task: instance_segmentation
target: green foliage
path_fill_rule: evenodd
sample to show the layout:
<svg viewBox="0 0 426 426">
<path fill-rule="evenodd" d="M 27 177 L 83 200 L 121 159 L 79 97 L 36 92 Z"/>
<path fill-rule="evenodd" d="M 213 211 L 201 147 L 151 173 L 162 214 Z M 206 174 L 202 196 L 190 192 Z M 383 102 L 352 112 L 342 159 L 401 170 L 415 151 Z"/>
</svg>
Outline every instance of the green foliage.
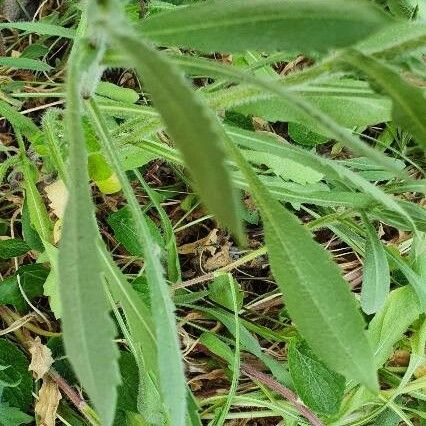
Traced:
<svg viewBox="0 0 426 426">
<path fill-rule="evenodd" d="M 22 240 L 14 238 L 4 240 L 0 240 L 0 259 L 8 259 L 14 257 L 21 256 L 27 253 L 31 249 L 26 242 Z"/>
<path fill-rule="evenodd" d="M 22 293 L 23 292 L 28 300 L 32 300 L 35 298 L 43 295 L 43 286 L 48 275 L 48 270 L 43 266 L 39 264 L 30 264 L 19 267 L 15 275 L 5 279 L 0 287 L 0 303 L 12 305 L 22 312 L 28 309 L 28 305 Z M 19 285 L 18 282 L 18 276 L 19 278 Z"/>
<path fill-rule="evenodd" d="M 144 34 L 160 44 L 199 49 L 208 52 L 216 51 L 239 52 L 248 49 L 258 49 L 272 51 L 278 49 L 289 50 L 293 52 L 319 50 L 323 51 L 333 47 L 341 47 L 353 44 L 391 22 L 387 16 L 366 2 L 329 0 L 319 3 L 306 0 L 296 2 L 273 0 L 257 0 L 249 2 L 238 0 L 231 3 L 220 0 L 210 0 L 156 15 L 145 20 L 140 27 Z"/>
<path fill-rule="evenodd" d="M 345 385 L 345 381 L 343 377 L 337 374 L 328 368 L 318 359 L 305 342 L 297 342 L 295 341 L 290 344 L 289 351 L 289 367 L 295 388 L 302 399 L 310 408 L 319 413 L 331 415 L 337 413 L 342 402 Z"/>
<path fill-rule="evenodd" d="M 80 78 L 78 70 L 81 65 L 80 56 L 76 54 L 70 65 L 68 80 L 67 132 L 70 145 L 68 176 L 69 182 L 68 186 L 69 198 L 63 221 L 63 229 L 59 254 L 59 291 L 62 309 L 62 322 L 66 352 L 74 369 L 98 411 L 104 425 L 113 424 L 117 394 L 116 389 L 119 379 L 117 359 L 118 351 L 113 342 L 115 332 L 113 324 L 108 314 L 108 308 L 101 275 L 102 269 L 97 247 L 99 235 L 94 215 L 94 210 L 88 186 L 87 158 L 83 129 L 81 122 Z"/>
<path fill-rule="evenodd" d="M 222 224 L 230 229 L 238 238 L 242 233 L 236 197 L 231 182 L 228 170 L 224 163 L 225 159 L 221 138 L 221 131 L 216 119 L 200 100 L 194 96 L 189 86 L 178 70 L 156 51 L 146 43 L 133 37 L 116 34 L 116 41 L 134 64 L 151 93 L 153 101 L 160 113 L 174 142 L 182 153 L 184 158 L 202 198 L 208 209 L 214 213 Z M 229 196 L 223 198 L 223 192 Z"/>
<path fill-rule="evenodd" d="M 364 384 L 372 390 L 377 390 L 377 380 L 372 361 L 372 354 L 363 330 L 363 321 L 356 308 L 355 302 L 337 268 L 322 248 L 312 240 L 311 236 L 294 216 L 273 199 L 235 147 L 229 141 L 229 147 L 237 163 L 247 180 L 260 209 L 264 223 L 266 240 L 272 271 L 285 297 L 287 309 L 307 342 L 327 365 L 336 371 Z M 339 327 L 334 326 L 338 323 Z"/>
<path fill-rule="evenodd" d="M 3 426 L 19 426 L 23 424 L 28 424 L 33 422 L 33 418 L 28 415 L 24 413 L 16 407 L 11 407 L 5 403 L 0 403 L 0 424 Z"/>
<path fill-rule="evenodd" d="M 24 354 L 12 343 L 4 339 L 0 339 L 0 405 L 7 404 L 20 410 L 27 411 L 30 405 L 32 398 L 32 380 L 30 372 L 28 370 L 29 363 Z"/>
<path fill-rule="evenodd" d="M 114 232 L 115 237 L 126 249 L 132 256 L 142 256 L 143 252 L 143 247 L 140 243 L 136 233 L 136 227 L 134 223 L 130 209 L 126 206 L 115 212 L 110 215 L 107 220 Z M 155 223 L 146 215 L 146 220 L 152 237 L 156 244 L 162 249 L 164 249 L 164 241 Z"/>
<path fill-rule="evenodd" d="M 384 304 L 390 288 L 390 276 L 389 267 L 385 251 L 380 241 L 374 228 L 364 214 L 364 223 L 367 234 L 367 240 L 365 248 L 365 259 L 363 267 L 363 282 L 361 296 L 361 306 L 364 312 L 368 314 L 376 313 Z"/>
<path fill-rule="evenodd" d="M 0 424 L 15 425 L 33 423 L 32 384 L 27 359 L 18 348 L 26 338 L 61 331 L 64 337 L 50 340 L 56 369 L 71 386 L 79 386 L 88 404 L 62 399 L 58 412 L 67 424 L 138 425 L 223 425 L 231 421 L 280 417 L 285 424 L 307 424 L 317 412 L 323 424 L 417 424 L 424 416 L 424 349 L 426 340 L 425 237 L 426 231 L 424 149 L 426 145 L 424 48 L 426 44 L 425 7 L 416 0 L 236 0 L 100 1 L 63 3 L 59 12 L 46 3 L 30 21 L 0 23 L 0 49 L 6 53 L 0 60 L 0 113 L 4 131 L 0 146 L 0 222 L 2 234 L 13 236 L 0 239 L 0 306 L 0 318 L 15 338 L 0 339 Z M 253 369 L 261 362 L 272 377 L 240 381 L 240 358 Z M 66 186 L 53 195 L 44 189 L 54 178 Z M 39 315 L 20 317 L 35 307 Z"/>
</svg>

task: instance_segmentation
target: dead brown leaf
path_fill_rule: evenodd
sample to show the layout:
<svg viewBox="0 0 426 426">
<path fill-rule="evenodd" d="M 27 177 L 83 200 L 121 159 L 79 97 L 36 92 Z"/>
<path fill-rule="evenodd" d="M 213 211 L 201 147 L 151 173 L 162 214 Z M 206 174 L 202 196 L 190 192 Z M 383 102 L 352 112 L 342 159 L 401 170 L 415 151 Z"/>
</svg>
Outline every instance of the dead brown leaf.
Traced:
<svg viewBox="0 0 426 426">
<path fill-rule="evenodd" d="M 35 412 L 39 419 L 39 426 L 55 426 L 56 415 L 58 406 L 60 401 L 62 397 L 58 387 L 56 383 L 47 377 L 43 378 L 43 383 L 39 391 L 38 399 L 35 405 Z"/>
<path fill-rule="evenodd" d="M 31 356 L 31 362 L 29 366 L 29 370 L 33 372 L 34 375 L 37 380 L 42 378 L 47 373 L 54 361 L 52 357 L 51 350 L 46 346 L 42 344 L 40 338 L 37 336 L 31 343 L 29 349 Z"/>
<path fill-rule="evenodd" d="M 48 198 L 50 202 L 49 205 L 54 214 L 60 219 L 63 217 L 64 212 L 68 197 L 68 192 L 65 185 L 62 180 L 58 180 L 45 187 L 45 191 Z"/>
<path fill-rule="evenodd" d="M 218 239 L 218 229 L 213 229 L 207 236 L 194 242 L 182 245 L 178 247 L 178 254 L 198 254 L 200 249 L 205 249 L 210 252 L 212 256 L 215 252 Z"/>
<path fill-rule="evenodd" d="M 223 245 L 220 250 L 211 257 L 206 260 L 203 268 L 207 271 L 212 271 L 220 268 L 226 266 L 232 262 L 230 255 L 230 248 L 231 244 L 228 242 Z"/>
</svg>

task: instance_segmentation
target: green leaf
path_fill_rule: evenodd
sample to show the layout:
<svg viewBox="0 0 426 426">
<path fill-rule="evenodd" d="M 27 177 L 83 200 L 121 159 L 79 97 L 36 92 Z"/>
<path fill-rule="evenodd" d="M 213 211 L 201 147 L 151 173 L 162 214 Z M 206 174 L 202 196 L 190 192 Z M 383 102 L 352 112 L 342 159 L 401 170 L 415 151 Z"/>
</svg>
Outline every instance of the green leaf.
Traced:
<svg viewBox="0 0 426 426">
<path fill-rule="evenodd" d="M 234 355 L 230 347 L 225 343 L 218 337 L 214 333 L 208 332 L 203 332 L 199 338 L 200 343 L 205 346 L 209 350 L 216 355 L 222 358 L 227 362 L 229 366 L 232 366 L 234 359 Z"/>
<path fill-rule="evenodd" d="M 7 22 L 5 23 L 0 23 L 0 29 L 16 29 L 31 33 L 37 33 L 43 35 L 51 36 L 55 36 L 72 39 L 76 35 L 74 30 L 57 25 L 50 24 L 39 22 Z"/>
<path fill-rule="evenodd" d="M 9 406 L 7 403 L 0 403 L 0 426 L 19 426 L 23 424 L 27 424 L 32 423 L 34 419 L 30 416 L 21 411 L 19 408 Z"/>
<path fill-rule="evenodd" d="M 363 329 L 364 324 L 353 297 L 336 264 L 329 258 L 328 254 L 312 237 L 295 216 L 286 210 L 280 203 L 273 199 L 233 143 L 229 139 L 228 146 L 241 171 L 245 176 L 259 208 L 264 222 L 265 236 L 272 272 L 283 295 L 288 312 L 308 344 L 328 367 L 366 386 L 372 390 L 377 391 L 378 385 L 371 349 Z"/>
<path fill-rule="evenodd" d="M 288 125 L 288 133 L 292 140 L 299 144 L 303 145 L 312 146 L 325 143 L 330 139 L 313 131 L 304 125 L 299 123 L 290 122 Z"/>
<path fill-rule="evenodd" d="M 34 123 L 31 119 L 24 115 L 19 113 L 18 111 L 11 107 L 4 101 L 0 100 L 0 114 L 3 116 L 17 129 L 27 138 L 33 143 L 37 143 L 42 136 L 42 132 Z"/>
<path fill-rule="evenodd" d="M 370 56 L 366 56 L 359 52 L 352 50 L 343 57 L 346 62 L 366 74 L 373 84 L 373 88 L 377 88 L 391 98 L 393 103 L 392 115 L 395 123 L 412 134 L 415 138 L 416 142 L 426 150 L 426 122 L 424 118 L 426 115 L 426 100 L 424 93 L 421 89 L 410 84 L 406 81 L 395 71 L 390 67 L 382 63 Z"/>
<path fill-rule="evenodd" d="M 62 314 L 61 297 L 60 299 L 59 288 L 58 269 L 59 271 L 58 262 L 59 250 L 54 246 L 49 243 L 44 243 L 45 249 L 45 253 L 50 263 L 50 272 L 44 284 L 44 295 L 49 297 L 49 305 L 56 319 L 61 318 Z"/>
<path fill-rule="evenodd" d="M 173 140 L 181 152 L 203 201 L 207 207 L 217 218 L 221 224 L 227 227 L 238 237 L 242 240 L 242 224 L 239 217 L 238 199 L 232 185 L 229 172 L 226 166 L 221 135 L 222 131 L 217 120 L 203 103 L 201 99 L 196 97 L 188 84 L 179 71 L 160 54 L 143 41 L 126 35 L 115 34 L 114 39 L 126 55 L 132 60 L 151 94 L 156 108 L 160 113 Z M 116 31 L 115 27 L 110 30 Z"/>
<path fill-rule="evenodd" d="M 32 379 L 31 374 L 28 369 L 29 362 L 20 349 L 5 339 L 0 339 L 0 388 L 1 400 L 24 411 L 28 410 L 32 401 Z"/>
<path fill-rule="evenodd" d="M 133 104 L 139 100 L 139 95 L 135 90 L 128 88 L 118 86 L 110 82 L 100 81 L 96 89 L 96 94 L 102 96 L 107 97 L 113 100 L 129 104 Z"/>
<path fill-rule="evenodd" d="M 358 174 L 334 161 L 315 154 L 290 144 L 279 143 L 276 138 L 242 130 L 235 128 L 226 128 L 227 133 L 238 145 L 279 156 L 283 158 L 288 158 L 299 163 L 304 166 L 309 167 L 323 174 L 330 180 L 334 180 L 341 181 L 355 188 L 372 197 L 375 201 L 391 211 L 397 213 L 399 219 L 401 219 L 408 225 L 408 229 L 413 229 L 412 213 L 408 214 L 406 210 L 410 206 L 417 206 L 412 203 L 404 203 L 400 201 L 397 202 L 393 197 L 385 193 L 377 186 L 372 184 Z M 420 208 L 423 214 L 424 209 Z M 395 164 L 391 167 L 395 169 Z"/>
<path fill-rule="evenodd" d="M 43 286 L 49 272 L 45 267 L 39 264 L 31 264 L 22 266 L 18 269 L 17 274 L 2 281 L 0 285 L 0 304 L 9 304 L 15 306 L 20 311 L 24 311 L 27 309 L 28 305 L 20 290 L 17 279 L 17 275 L 19 275 L 21 288 L 26 296 L 30 301 L 35 298 L 43 295 Z"/>
<path fill-rule="evenodd" d="M 305 342 L 300 342 L 292 341 L 289 348 L 288 357 L 289 367 L 295 388 L 298 394 L 305 404 L 318 413 L 330 415 L 337 413 L 340 407 L 342 401 L 345 388 L 345 378 L 331 370 L 322 362 L 318 359 Z"/>
<path fill-rule="evenodd" d="M 139 380 L 138 367 L 132 354 L 128 352 L 121 352 L 119 361 L 121 377 L 122 377 L 121 384 L 118 388 L 117 410 L 119 409 L 137 412 L 137 402 L 138 396 L 135 390 L 138 389 Z"/>
<path fill-rule="evenodd" d="M 150 310 L 143 302 L 141 297 L 130 285 L 121 271 L 114 263 L 109 253 L 106 249 L 102 242 L 99 242 L 99 250 L 104 267 L 104 271 L 114 304 L 118 302 L 123 310 L 128 328 L 128 332 L 122 329 L 123 333 L 127 336 L 127 340 L 130 348 L 138 364 L 140 381 L 139 386 L 139 394 L 144 395 L 144 399 L 139 399 L 138 404 L 138 409 L 141 412 L 154 423 L 162 423 L 164 416 L 163 402 L 161 398 L 158 383 L 157 347 L 154 324 Z"/>
<path fill-rule="evenodd" d="M 369 325 L 368 331 L 368 335 L 374 351 L 375 364 L 378 369 L 385 363 L 391 353 L 396 342 L 402 337 L 409 327 L 420 315 L 421 311 L 417 297 L 413 290 L 409 285 L 393 290 L 389 295 L 384 306 L 375 316 Z"/>
<path fill-rule="evenodd" d="M 150 288 L 152 306 L 156 307 L 151 311 L 157 340 L 157 361 L 159 376 L 159 381 L 162 400 L 171 423 L 177 426 L 184 426 L 186 414 L 186 385 L 177 332 L 174 308 L 169 289 L 165 280 L 161 263 L 161 249 L 152 238 L 146 219 L 141 210 L 140 206 L 126 175 L 121 166 L 105 122 L 95 102 L 91 100 L 86 103 L 89 115 L 99 135 L 99 139 L 109 161 L 121 184 L 132 215 L 133 221 L 136 226 L 136 234 L 143 249 L 145 264 L 146 275 Z M 149 388 L 151 398 L 155 396 Z M 169 389 L 173 389 L 172 394 Z M 158 400 L 153 402 L 158 404 Z"/>
<path fill-rule="evenodd" d="M 24 240 L 32 250 L 35 250 L 41 252 L 43 251 L 44 247 L 39 235 L 31 223 L 30 212 L 29 214 L 28 203 L 25 198 L 22 213 L 21 219 L 22 229 L 22 234 Z"/>
<path fill-rule="evenodd" d="M 382 244 L 377 235 L 376 231 L 365 214 L 363 216 L 364 225 L 367 233 L 367 237 L 365 249 L 365 257 L 363 267 L 363 277 L 361 295 L 361 306 L 364 312 L 368 314 L 376 313 L 384 304 L 390 289 L 390 273 L 386 253 Z"/>
<path fill-rule="evenodd" d="M 136 170 L 135 173 L 145 191 L 149 197 L 153 205 L 159 214 L 164 235 L 165 249 L 167 259 L 168 273 L 168 277 L 171 282 L 176 282 L 181 281 L 181 270 L 177 247 L 176 239 L 172 223 L 163 207 L 160 203 L 158 193 L 151 189 L 149 185 L 144 180 L 140 172 Z"/>
<path fill-rule="evenodd" d="M 213 282 L 209 286 L 209 298 L 213 301 L 226 308 L 230 310 L 234 310 L 233 293 L 231 290 L 230 285 L 233 285 L 237 300 L 237 306 L 239 311 L 243 305 L 244 292 L 240 288 L 238 284 L 234 279 L 230 280 L 226 274 L 222 274 L 217 276 Z"/>
<path fill-rule="evenodd" d="M 261 346 L 258 341 L 240 321 L 239 328 L 239 333 L 241 348 L 242 349 L 249 352 L 258 358 L 267 366 L 278 381 L 289 387 L 292 387 L 292 381 L 285 365 L 281 362 L 279 362 L 267 353 L 263 351 Z M 222 322 L 231 334 L 235 337 L 236 323 L 234 315 L 224 310 L 216 308 L 215 309 L 207 308 L 201 306 L 197 306 L 193 308 L 198 310 Z"/>
<path fill-rule="evenodd" d="M 285 180 L 291 180 L 300 184 L 303 185 L 310 183 L 316 183 L 323 179 L 323 175 L 312 169 L 290 159 L 279 157 L 269 153 L 256 151 L 243 151 L 243 154 L 246 159 L 253 163 L 261 165 L 266 165 Z"/>
<path fill-rule="evenodd" d="M 31 249 L 26 242 L 20 239 L 12 238 L 4 240 L 0 240 L 0 259 L 9 259 L 15 257 L 21 256 L 27 253 Z"/>
<path fill-rule="evenodd" d="M 78 60 L 79 56 L 73 56 L 69 63 L 67 94 L 68 104 L 66 114 L 66 128 L 68 133 L 69 147 L 68 189 L 69 196 L 63 220 L 63 226 L 59 252 L 59 291 L 62 308 L 62 319 L 63 333 L 66 352 L 78 377 L 100 415 L 103 424 L 109 425 L 113 422 L 117 395 L 116 387 L 119 382 L 118 351 L 113 341 L 115 334 L 114 326 L 109 315 L 103 280 L 101 276 L 102 266 L 99 256 L 97 242 L 99 235 L 95 219 L 94 210 L 88 184 L 87 155 L 81 118 L 82 114 L 81 108 L 79 76 L 83 64 Z"/>
<path fill-rule="evenodd" d="M 45 63 L 39 60 L 31 59 L 23 57 L 16 57 L 18 58 L 10 57 L 0 57 L 0 66 L 3 66 L 18 69 L 23 69 L 35 71 L 44 72 L 51 71 L 52 67 Z"/>
<path fill-rule="evenodd" d="M 423 277 L 413 270 L 399 254 L 395 253 L 388 249 L 387 253 L 389 257 L 396 265 L 399 270 L 400 270 L 414 290 L 417 295 L 422 311 L 426 313 L 426 288 Z"/>
<path fill-rule="evenodd" d="M 107 221 L 113 230 L 115 238 L 122 244 L 131 255 L 136 256 L 142 256 L 143 252 L 143 248 L 136 234 L 136 227 L 133 220 L 132 213 L 127 205 L 119 210 L 109 215 Z M 164 240 L 156 225 L 150 217 L 145 216 L 150 233 L 154 241 L 160 248 L 164 249 Z"/>
<path fill-rule="evenodd" d="M 18 141 L 20 143 L 21 155 L 23 156 L 22 161 L 22 167 L 25 183 L 25 200 L 26 200 L 31 223 L 39 235 L 42 241 L 50 242 L 52 235 L 52 224 L 42 197 L 37 189 L 36 182 L 34 175 L 34 168 L 26 156 L 24 156 L 24 146 L 20 132 L 15 129 Z"/>
<path fill-rule="evenodd" d="M 287 0 L 235 0 L 231 2 L 220 0 L 210 0 L 148 17 L 140 26 L 142 33 L 162 45 L 175 45 L 180 47 L 193 48 L 209 52 L 220 51 L 244 51 L 248 49 L 259 49 L 263 51 L 288 50 L 299 53 L 315 50 L 323 51 L 330 48 L 348 46 L 364 38 L 389 23 L 391 19 L 368 2 L 348 0 L 327 0 L 319 2 L 310 0 L 291 1 Z"/>
<path fill-rule="evenodd" d="M 327 115 L 340 125 L 347 128 L 360 127 L 390 121 L 391 117 L 391 103 L 388 99 L 373 92 L 366 83 L 347 79 L 340 79 L 333 83 L 312 85 L 307 88 L 296 93 L 304 100 L 317 108 Z M 295 107 L 291 102 L 283 96 L 279 97 L 275 96 L 266 98 L 249 99 L 236 108 L 239 112 L 260 117 L 272 122 L 281 121 L 297 123 L 306 127 L 311 131 L 330 138 L 334 136 L 329 130 L 321 128 L 318 124 L 315 116 L 308 116 Z M 293 125 L 289 128 L 293 130 Z"/>
</svg>

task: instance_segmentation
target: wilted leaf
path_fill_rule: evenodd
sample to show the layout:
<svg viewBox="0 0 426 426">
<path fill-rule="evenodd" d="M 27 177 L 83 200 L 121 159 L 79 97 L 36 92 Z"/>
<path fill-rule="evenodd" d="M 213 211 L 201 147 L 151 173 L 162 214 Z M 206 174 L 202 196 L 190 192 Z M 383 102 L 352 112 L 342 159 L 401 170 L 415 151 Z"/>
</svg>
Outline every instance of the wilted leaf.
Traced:
<svg viewBox="0 0 426 426">
<path fill-rule="evenodd" d="M 59 180 L 45 187 L 44 189 L 49 200 L 50 201 L 49 206 L 53 212 L 57 217 L 62 220 L 65 209 L 68 197 L 68 192 L 64 183 L 62 180 Z"/>
<path fill-rule="evenodd" d="M 54 361 L 52 357 L 51 350 L 46 346 L 41 343 L 40 337 L 37 336 L 34 340 L 32 340 L 29 346 L 29 351 L 31 355 L 31 362 L 29 366 L 29 370 L 32 371 L 37 381 L 38 380 L 43 378 L 50 368 Z"/>
<path fill-rule="evenodd" d="M 38 395 L 38 399 L 35 405 L 35 412 L 38 417 L 40 426 L 55 426 L 56 422 L 56 415 L 59 404 L 62 397 L 57 384 L 53 381 L 47 377 L 44 378 Z"/>
</svg>

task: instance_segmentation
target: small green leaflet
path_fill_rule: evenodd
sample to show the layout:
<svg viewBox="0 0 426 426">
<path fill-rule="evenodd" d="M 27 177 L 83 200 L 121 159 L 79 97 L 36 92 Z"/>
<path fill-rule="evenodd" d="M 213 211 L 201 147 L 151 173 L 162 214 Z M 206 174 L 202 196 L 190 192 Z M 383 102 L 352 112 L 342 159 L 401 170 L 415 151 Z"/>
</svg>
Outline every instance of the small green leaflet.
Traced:
<svg viewBox="0 0 426 426">
<path fill-rule="evenodd" d="M 63 37 L 72 39 L 75 35 L 75 31 L 71 29 L 62 27 L 62 26 L 37 22 L 8 22 L 4 23 L 0 23 L 0 29 L 16 29 L 24 31 L 31 33 L 37 33 L 42 35 Z"/>
<path fill-rule="evenodd" d="M 422 311 L 426 313 L 426 288 L 423 277 L 421 276 L 414 270 L 411 267 L 400 255 L 392 252 L 391 250 L 387 249 L 387 253 L 390 259 L 395 263 L 397 267 L 405 276 L 409 283 L 413 288 L 418 298 Z"/>
<path fill-rule="evenodd" d="M 392 99 L 393 103 L 392 116 L 397 124 L 412 134 L 415 138 L 416 142 L 426 150 L 426 100 L 424 93 L 421 89 L 410 84 L 406 81 L 395 71 L 390 67 L 369 56 L 364 55 L 358 51 L 350 50 L 344 57 L 344 61 L 366 74 L 373 84 L 373 88 L 378 88 Z"/>
<path fill-rule="evenodd" d="M 355 301 L 336 264 L 332 262 L 325 250 L 313 240 L 311 236 L 294 215 L 287 211 L 280 203 L 273 199 L 230 139 L 227 144 L 233 157 L 247 181 L 260 209 L 264 224 L 266 242 L 272 271 L 283 294 L 288 312 L 308 344 L 328 367 L 362 384 L 376 392 L 378 388 L 377 376 L 373 363 L 373 355 L 364 331 L 363 320 L 356 307 Z"/>
<path fill-rule="evenodd" d="M 11 238 L 4 240 L 0 240 L 0 259 L 8 259 L 26 254 L 30 249 L 30 248 L 26 242 L 20 239 Z"/>
<path fill-rule="evenodd" d="M 231 2 L 223 0 L 211 0 L 153 15 L 144 20 L 140 26 L 141 32 L 161 45 L 172 45 L 210 52 L 240 52 L 249 49 L 258 49 L 264 51 L 273 51 L 280 49 L 301 52 L 318 50 L 323 51 L 330 48 L 348 46 L 368 36 L 391 22 L 391 18 L 368 2 L 349 0 L 324 0 L 320 2 L 313 0 L 235 0 Z"/>
<path fill-rule="evenodd" d="M 230 174 L 226 166 L 220 127 L 217 120 L 200 99 L 195 96 L 192 90 L 179 71 L 160 54 L 140 39 L 118 33 L 116 28 L 110 28 L 115 34 L 114 39 L 135 65 L 152 96 L 155 105 L 160 113 L 173 140 L 182 153 L 189 170 L 202 199 L 208 208 L 224 226 L 228 227 L 238 238 L 243 239 L 242 226 L 239 216 L 238 200 L 231 181 Z"/>
<path fill-rule="evenodd" d="M 19 409 L 18 408 L 9 406 L 10 405 L 1 401 L 0 406 L 0 424 L 7 426 L 19 426 L 23 424 L 28 424 L 34 421 L 33 417 L 26 414 Z"/>
<path fill-rule="evenodd" d="M 17 69 L 23 69 L 42 72 L 51 71 L 52 67 L 45 63 L 39 60 L 31 59 L 23 57 L 16 57 L 18 58 L 10 57 L 0 57 L 0 66 L 9 67 Z"/>
<path fill-rule="evenodd" d="M 136 227 L 130 210 L 128 206 L 126 206 L 109 215 L 107 219 L 108 223 L 114 231 L 114 235 L 118 242 L 120 242 L 132 256 L 143 256 L 143 248 L 136 234 Z M 156 225 L 150 217 L 145 215 L 145 219 L 151 235 L 155 242 L 160 247 L 164 250 L 164 241 L 162 236 Z"/>
<path fill-rule="evenodd" d="M 323 177 L 323 175 L 312 169 L 294 161 L 288 158 L 279 157 L 269 153 L 245 150 L 241 152 L 247 160 L 253 163 L 261 165 L 266 165 L 285 180 L 291 180 L 300 184 L 303 185 L 310 183 L 318 183 Z"/>
<path fill-rule="evenodd" d="M 290 372 L 296 391 L 306 405 L 318 413 L 331 415 L 337 413 L 342 400 L 345 387 L 345 378 L 331 370 L 323 363 L 318 359 L 305 342 L 300 342 L 292 341 L 289 347 L 288 358 Z"/>
<path fill-rule="evenodd" d="M 25 181 L 25 196 L 31 223 L 39 235 L 42 241 L 50 242 L 52 236 L 52 229 L 53 227 L 43 200 L 36 186 L 35 173 L 34 167 L 26 157 L 24 145 L 20 131 L 15 128 L 16 134 L 20 148 L 22 159 L 22 169 Z"/>
<path fill-rule="evenodd" d="M 101 275 L 102 267 L 98 252 L 97 242 L 99 235 L 95 219 L 94 210 L 88 184 L 87 155 L 81 119 L 81 108 L 79 79 L 81 64 L 77 55 L 70 59 L 67 88 L 68 102 L 66 118 L 69 146 L 68 191 L 69 197 L 63 220 L 63 226 L 59 254 L 59 291 L 62 310 L 62 322 L 66 352 L 77 375 L 92 401 L 102 420 L 102 424 L 107 426 L 113 423 L 117 394 L 116 387 L 119 383 L 118 350 L 113 341 L 115 334 L 114 326 L 110 317 Z"/>
<path fill-rule="evenodd" d="M 374 361 L 377 368 L 380 368 L 386 361 L 393 349 L 393 345 L 400 339 L 412 323 L 420 316 L 421 312 L 417 297 L 410 285 L 394 289 L 389 295 L 384 306 L 375 316 L 369 325 L 368 332 L 368 336 L 374 351 Z"/>
<path fill-rule="evenodd" d="M 0 100 L 0 114 L 3 116 L 17 129 L 27 138 L 33 143 L 37 143 L 42 136 L 42 132 L 33 122 L 33 121 L 26 116 L 20 113 L 15 109 L 10 106 L 2 100 Z M 1 23 L 0 26 L 1 29 Z"/>
<path fill-rule="evenodd" d="M 390 275 L 389 266 L 384 248 L 367 216 L 363 213 L 363 220 L 367 235 L 365 250 L 365 257 L 363 267 L 363 278 L 361 294 L 361 306 L 364 312 L 368 314 L 376 313 L 384 304 L 390 289 Z"/>
<path fill-rule="evenodd" d="M 29 362 L 21 350 L 7 340 L 0 338 L 0 390 L 1 400 L 24 411 L 30 408 L 32 400 L 32 376 L 28 369 Z"/>
<path fill-rule="evenodd" d="M 36 297 L 43 295 L 43 285 L 48 275 L 48 270 L 40 264 L 30 264 L 19 267 L 17 273 L 20 278 L 21 287 L 26 296 L 30 301 Z M 22 294 L 18 285 L 17 275 L 14 275 L 3 280 L 0 286 L 0 304 L 9 304 L 14 306 L 21 312 L 27 310 L 28 305 Z"/>
</svg>

